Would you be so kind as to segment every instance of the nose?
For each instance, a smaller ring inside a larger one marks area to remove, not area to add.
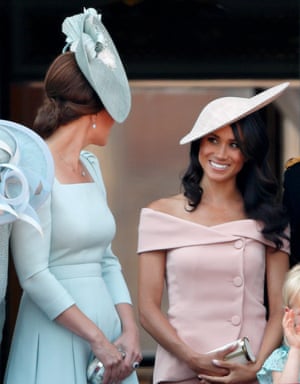
[[[216,152],[217,157],[222,158],[222,159],[226,158],[227,154],[227,146],[224,142],[224,144],[220,144],[218,147],[218,148]]]

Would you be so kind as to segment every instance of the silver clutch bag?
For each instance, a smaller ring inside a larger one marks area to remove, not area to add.
[[[235,362],[241,364],[246,364],[250,362],[251,362],[255,363],[256,359],[253,353],[250,345],[249,340],[246,336],[234,342],[230,343],[229,343],[221,347],[216,349],[209,352],[208,353],[216,352],[224,349],[236,343],[238,344],[236,349],[225,356],[224,360]]]
[[[89,362],[87,369],[87,379],[89,384],[102,384],[104,372],[105,370],[103,363],[100,361],[95,357]]]

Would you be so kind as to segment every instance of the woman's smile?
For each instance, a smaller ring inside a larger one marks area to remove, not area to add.
[[[209,163],[212,167],[217,169],[218,170],[224,170],[228,168],[230,166],[227,164],[223,164],[216,162],[212,160],[209,160]]]

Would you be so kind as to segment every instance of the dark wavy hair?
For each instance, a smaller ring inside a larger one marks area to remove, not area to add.
[[[41,136],[45,139],[51,136],[59,126],[71,122],[84,115],[96,113],[105,108],[100,99],[88,82],[82,73],[76,62],[75,57],[73,52],[67,52],[58,56],[51,64],[46,74],[44,82],[45,98],[42,105],[39,109],[32,128]]]
[[[283,244],[282,239],[287,237],[284,231],[288,225],[288,219],[287,214],[284,208],[280,203],[279,194],[279,185],[270,168],[267,157],[269,150],[269,142],[264,123],[257,112],[256,112],[231,125],[235,138],[246,160],[245,164],[237,176],[237,186],[244,200],[244,206],[247,217],[264,223],[262,232],[265,238],[273,242],[278,250]],[[200,203],[203,191],[200,183],[203,176],[203,170],[199,162],[199,152],[201,139],[191,142],[190,155],[190,163],[182,178],[182,184],[184,191],[184,195],[188,200],[189,206],[191,211],[195,210]]]

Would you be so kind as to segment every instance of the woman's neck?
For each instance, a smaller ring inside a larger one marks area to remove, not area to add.
[[[223,206],[227,204],[238,203],[238,204],[243,203],[243,198],[235,183],[230,182],[226,183],[218,183],[206,182],[204,179],[202,183],[201,181],[201,186],[203,191],[202,195],[201,202],[205,202],[211,205],[218,206]]]

